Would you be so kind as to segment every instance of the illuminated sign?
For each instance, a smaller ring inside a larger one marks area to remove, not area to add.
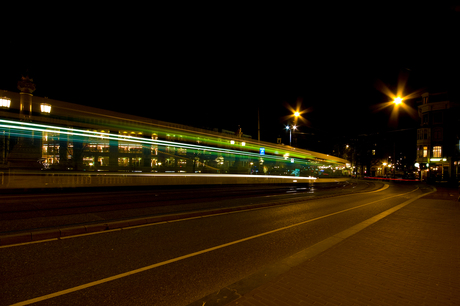
[[[259,150],[260,155],[265,155],[265,148],[261,147]]]
[[[294,163],[294,158],[291,158],[291,163]]]

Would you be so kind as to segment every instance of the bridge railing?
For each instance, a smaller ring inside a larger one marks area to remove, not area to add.
[[[80,173],[60,172],[50,172],[42,171],[40,172],[1,172],[1,182],[0,189],[35,189],[58,188],[99,187],[134,186],[151,186],[174,185],[221,185],[244,184],[305,184],[344,181],[349,178],[326,178],[283,176],[257,175],[219,174],[167,173],[112,173],[84,172]]]

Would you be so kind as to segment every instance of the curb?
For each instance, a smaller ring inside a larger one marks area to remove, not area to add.
[[[332,197],[339,195],[357,194],[362,192],[346,192],[339,194],[323,195],[312,198],[292,199],[289,201],[265,203],[217,209],[165,215],[151,216],[121,220],[113,220],[101,223],[90,224],[74,226],[66,226],[54,229],[38,230],[33,230],[25,232],[0,236],[0,247],[8,246],[26,243],[35,242],[52,239],[59,239],[65,237],[92,233],[143,225],[180,220],[181,219],[205,217],[212,215],[262,208],[279,205],[283,205],[323,198]]]
[[[182,219],[198,217],[235,211],[247,210],[257,208],[261,208],[280,204],[278,203],[269,203],[271,204],[259,205],[253,205],[242,207],[238,207],[223,209],[208,211],[195,212],[157,216],[144,217],[126,220],[119,220],[95,224],[75,226],[65,227],[53,229],[33,231],[29,231],[21,233],[0,236],[0,246],[4,246],[25,243],[43,241],[41,240],[56,239],[78,235],[105,231],[136,226],[172,221]]]

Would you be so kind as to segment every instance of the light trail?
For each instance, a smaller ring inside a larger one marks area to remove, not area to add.
[[[71,136],[92,138],[93,139],[111,140],[148,145],[167,146],[171,147],[188,149],[198,151],[199,150],[224,154],[229,154],[245,156],[259,159],[276,160],[285,162],[289,159],[296,163],[315,163],[316,165],[329,164],[330,162],[324,161],[323,163],[319,163],[314,157],[309,158],[307,157],[300,158],[296,157],[291,157],[292,152],[287,152],[277,153],[280,155],[267,154],[262,156],[258,153],[229,149],[225,149],[199,145],[155,139],[151,139],[127,135],[120,135],[94,131],[82,130],[71,128],[59,127],[48,125],[39,124],[27,122],[20,122],[0,119],[0,127],[9,129],[13,129],[27,131],[32,131],[62,134]]]

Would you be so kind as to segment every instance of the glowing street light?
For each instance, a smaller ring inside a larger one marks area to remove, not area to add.
[[[294,124],[292,127],[288,125],[286,126],[286,130],[289,130],[290,134],[290,146],[292,146],[292,130],[296,130],[297,128],[296,124],[295,126]]]
[[[399,97],[394,98],[393,104],[394,103],[396,105],[397,105],[401,104],[403,99],[402,98],[398,96]]]
[[[291,116],[291,117],[294,116],[294,121],[292,125],[289,124],[285,126],[286,130],[289,130],[290,134],[290,138],[289,136],[290,142],[290,146],[292,146],[292,130],[296,130],[297,128],[296,124],[297,118],[301,116],[301,114],[298,110],[294,111],[295,110],[291,109],[293,112]]]

